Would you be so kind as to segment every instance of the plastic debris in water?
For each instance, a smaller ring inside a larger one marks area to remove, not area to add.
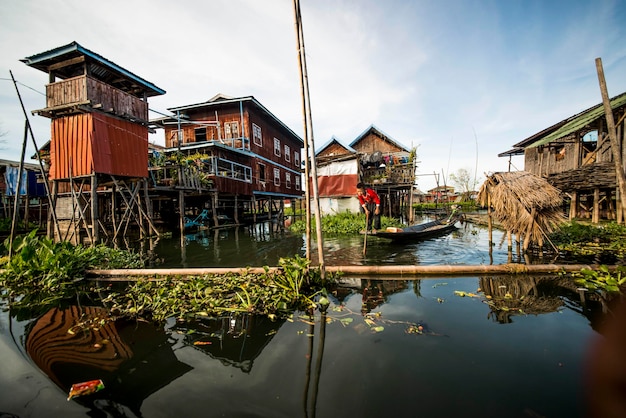
[[[69,395],[67,399],[68,401],[75,397],[92,394],[101,390],[104,389],[104,385],[103,380],[99,379],[80,383],[73,384],[70,390]]]

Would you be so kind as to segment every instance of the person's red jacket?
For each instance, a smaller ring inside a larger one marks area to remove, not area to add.
[[[380,205],[380,199],[378,195],[374,190],[370,188],[366,188],[365,191],[365,195],[363,196],[358,196],[359,201],[361,205],[362,206],[367,203],[375,203],[376,205]]]

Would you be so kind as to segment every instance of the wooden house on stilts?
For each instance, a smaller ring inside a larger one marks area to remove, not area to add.
[[[502,157],[517,155],[524,155],[524,170],[544,178],[552,185],[564,193],[565,201],[569,203],[569,218],[588,218],[595,223],[603,219],[613,219],[621,223],[624,219],[624,208],[621,207],[614,159],[609,138],[604,106],[600,103],[553,125],[514,145],[510,151],[498,155]],[[626,154],[626,92],[609,99],[615,122],[617,138],[620,145],[623,161]]]
[[[49,74],[49,82],[46,86],[46,107],[32,112],[51,119],[51,132],[49,162],[49,180],[51,184],[51,199],[60,228],[49,228],[49,234],[60,231],[56,239],[77,242],[98,242],[103,234],[110,238],[117,238],[125,233],[130,224],[138,226],[143,236],[157,231],[152,224],[147,190],[148,164],[148,98],[164,94],[164,90],[75,42],[22,59],[25,64]]]
[[[318,174],[318,186],[322,211],[326,213],[340,212],[344,210],[358,211],[360,207],[355,197],[357,183],[362,182],[375,190],[381,196],[382,214],[391,217],[400,217],[407,214],[415,181],[416,160],[414,151],[400,144],[372,124],[347,146],[334,137],[320,148],[316,153],[316,159]]]
[[[158,203],[161,214],[178,212],[180,220],[189,219],[206,214],[209,220],[208,225],[217,227],[225,221],[237,224],[252,223],[282,217],[285,213],[285,200],[294,205],[301,200],[303,194],[301,156],[304,141],[256,99],[251,96],[233,98],[220,93],[204,102],[169,108],[172,116],[152,120],[154,126],[163,129],[166,147],[158,151],[159,158],[151,158],[150,177],[151,186],[164,198]],[[186,170],[191,170],[202,178],[195,191],[183,194],[180,190],[191,187],[185,180],[188,176],[180,176]],[[176,200],[178,207],[171,205]]]

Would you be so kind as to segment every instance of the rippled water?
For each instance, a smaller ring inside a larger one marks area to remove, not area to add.
[[[379,237],[358,235],[348,236],[324,236],[324,256],[326,265],[381,265],[494,264],[520,261],[515,245],[510,255],[507,242],[502,231],[494,230],[492,237],[494,245],[490,254],[487,228],[470,223],[457,223],[458,229],[447,235],[419,242],[399,244]],[[280,257],[292,256],[296,254],[305,256],[305,236],[278,230],[269,223],[249,228],[244,227],[205,231],[185,235],[182,245],[178,237],[160,240],[155,249],[156,254],[162,259],[161,267],[230,267],[276,265]],[[312,259],[317,260],[317,243],[313,238],[312,247]]]
[[[332,292],[329,313],[311,318],[297,311],[291,318],[271,321],[266,317],[233,315],[190,322],[168,321],[164,326],[105,317],[102,308],[77,299],[43,312],[0,312],[0,417],[122,417],[133,418],[174,417],[319,418],[344,417],[581,417],[586,416],[587,375],[593,342],[598,341],[598,330],[608,308],[608,299],[594,294],[581,294],[574,283],[564,277],[544,276],[451,277],[431,279],[349,278]],[[458,230],[446,236],[401,246],[376,237],[368,237],[364,256],[365,236],[324,237],[324,254],[327,265],[442,264],[500,264],[520,258],[509,252],[501,231],[494,231],[491,252],[486,228],[470,224],[459,224]],[[271,223],[249,228],[225,229],[160,240],[153,251],[163,260],[157,267],[235,267],[277,265],[280,257],[305,254],[304,237],[273,229]],[[101,378],[106,388],[94,394],[66,401],[71,384]]]
[[[351,280],[333,292],[329,313],[312,318],[297,312],[289,319],[271,321],[265,317],[234,315],[191,322],[168,321],[163,327],[148,323],[106,319],[101,308],[82,305],[60,306],[33,318],[12,318],[5,312],[0,313],[0,355],[4,364],[0,376],[0,417],[15,417],[187,417],[265,417],[269,418],[396,417],[585,417],[586,372],[602,308],[598,301],[582,300],[567,282],[544,278],[512,277],[466,278],[450,277],[443,279],[401,280]],[[101,378],[106,386],[101,392],[65,401],[71,384]]]

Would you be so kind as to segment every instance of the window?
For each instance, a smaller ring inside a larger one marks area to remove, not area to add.
[[[266,180],[266,176],[265,165],[261,163],[258,164],[258,169],[259,173],[258,178],[260,183],[264,183]]]
[[[555,160],[558,161],[563,160],[565,156],[566,150],[565,146],[563,145],[559,145],[554,148],[555,156]]]
[[[284,145],[284,149],[285,159],[288,163],[289,162],[291,161],[290,148],[288,145]]]
[[[295,179],[295,188],[296,190],[300,190],[300,176],[296,176]]]
[[[234,138],[239,138],[239,133],[238,122],[225,122],[224,125],[224,132],[225,138],[231,139]]]
[[[278,168],[274,168],[274,185],[276,186],[280,186],[280,171]]]
[[[274,139],[274,152],[276,156],[280,157],[281,155],[281,144],[279,139],[275,138]]]
[[[299,152],[295,151],[294,154],[294,165],[298,168],[300,168],[300,157]]]
[[[172,142],[172,146],[177,146],[184,143],[184,132],[183,130],[177,131],[179,130],[173,130],[171,134]]]
[[[206,127],[202,127],[200,128],[195,128],[194,132],[195,134],[195,142],[203,142],[207,140],[207,134]]]
[[[253,143],[259,146],[262,147],[262,134],[261,127],[253,123],[252,125],[253,135]]]
[[[291,174],[288,172],[286,172],[285,175],[285,180],[286,186],[287,188],[291,188]]]
[[[595,162],[595,158],[598,141],[598,132],[596,129],[585,134],[582,139],[582,151],[583,165]]]

